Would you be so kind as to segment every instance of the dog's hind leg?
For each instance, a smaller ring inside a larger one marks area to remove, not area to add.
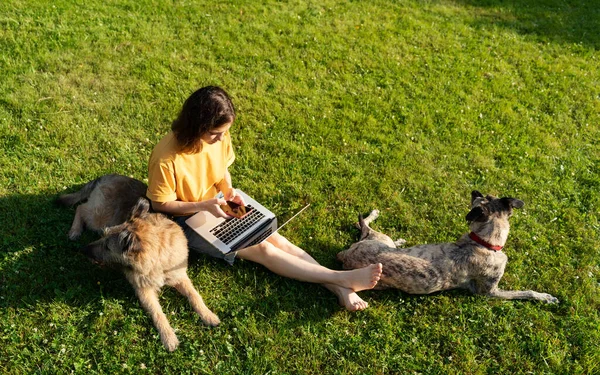
[[[393,240],[388,236],[382,233],[376,231],[369,227],[369,224],[379,216],[379,210],[374,210],[365,218],[363,218],[362,215],[359,215],[359,227],[361,231],[361,236],[358,242],[362,241],[367,240],[379,241],[392,248],[395,248],[396,246]]]
[[[379,210],[375,209],[365,218],[362,217],[362,215],[359,215],[359,221],[354,224],[357,229],[362,230],[363,226],[365,225],[368,227],[372,221],[376,219],[379,215]]]
[[[373,232],[374,232],[369,226],[371,222],[375,220],[379,215],[379,210],[375,209],[365,218],[362,217],[362,215],[359,215],[359,219],[358,226],[361,231],[361,236],[360,240],[364,240],[366,238]]]
[[[85,209],[85,204],[77,207],[72,225],[69,231],[68,236],[70,240],[75,240],[80,237],[84,229],[85,223],[84,217],[86,214]]]
[[[371,222],[378,218],[380,213],[380,211],[376,209],[373,209],[368,216],[363,220],[365,225],[369,226]]]
[[[74,219],[68,235],[71,240],[76,240],[82,233],[85,228],[94,231],[99,231],[104,228],[97,223],[107,222],[106,220],[97,214],[97,204],[95,207],[93,203],[89,201],[79,206],[77,206]]]
[[[220,322],[218,316],[213,313],[205,304],[201,296],[194,287],[191,281],[187,276],[185,278],[177,281],[173,286],[176,290],[187,298],[192,306],[194,310],[201,318],[204,323],[210,326],[217,326]]]
[[[150,316],[154,324],[160,335],[161,341],[166,349],[170,352],[174,351],[179,344],[178,339],[168,321],[159,303],[157,292],[151,288],[144,288],[142,289],[137,289],[136,292],[142,306]]]

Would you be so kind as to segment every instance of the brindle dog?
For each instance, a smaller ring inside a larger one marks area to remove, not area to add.
[[[383,264],[383,274],[375,289],[396,288],[411,294],[429,294],[434,292],[458,288],[469,290],[474,293],[504,299],[531,299],[551,303],[557,303],[558,299],[549,294],[530,290],[524,291],[511,291],[498,289],[498,284],[503,275],[507,260],[506,254],[501,251],[507,239],[509,231],[509,219],[514,208],[524,207],[523,201],[513,198],[499,198],[489,195],[485,197],[478,191],[472,191],[471,210],[466,217],[471,231],[463,235],[454,243],[433,244],[416,246],[404,249],[396,248],[406,242],[402,240],[394,241],[389,237],[371,229],[368,225],[380,215],[376,209],[366,218],[360,217],[361,239],[347,250],[340,252],[337,256],[343,263],[344,269],[352,269],[379,262]]]
[[[188,253],[187,240],[180,226],[161,214],[149,213],[149,202],[144,198],[139,198],[144,183],[127,177],[109,174],[85,185],[81,191],[62,198],[62,203],[68,203],[80,198],[89,197],[88,202],[78,207],[74,223],[70,233],[70,238],[80,234],[84,224],[91,229],[103,229],[103,237],[87,246],[81,251],[96,264],[116,267],[121,270],[134,289],[142,306],[151,318],[160,335],[162,343],[169,352],[175,350],[179,342],[159,303],[158,294],[163,285],[171,286],[188,299],[194,310],[206,325],[215,326],[220,323],[219,317],[209,310],[187,275]],[[113,226],[106,227],[107,223]]]

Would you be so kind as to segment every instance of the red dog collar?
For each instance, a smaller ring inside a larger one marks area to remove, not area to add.
[[[491,250],[497,251],[501,251],[503,248],[503,246],[496,246],[489,243],[480,238],[478,235],[473,232],[470,232],[469,236],[472,240],[485,247]]]

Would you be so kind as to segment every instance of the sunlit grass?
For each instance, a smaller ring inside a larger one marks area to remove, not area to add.
[[[492,1],[324,2],[168,2],[90,1],[82,3],[8,0],[0,4],[0,341],[0,371],[4,373],[207,373],[420,373],[425,374],[598,373],[600,258],[598,254],[600,169],[599,11],[596,3]],[[360,293],[372,305],[365,312],[347,313],[324,288],[280,278],[251,263],[239,262],[233,268],[215,260],[193,257],[189,273],[210,308],[222,318],[220,328],[205,328],[182,297],[167,289],[160,300],[182,343],[176,352],[168,355],[126,281],[118,273],[97,269],[76,252],[79,247],[96,236],[89,234],[75,244],[66,239],[74,211],[53,206],[57,194],[108,172],[147,178],[146,162],[154,144],[167,132],[183,101],[196,87],[219,84],[232,95],[239,116],[232,130],[237,159],[232,169],[235,184],[284,218],[309,201],[312,205],[283,232],[328,267],[339,268],[334,256],[358,238],[352,225],[358,215],[377,207],[383,212],[374,227],[412,244],[453,241],[464,231],[470,190],[520,198],[527,205],[514,216],[506,251],[510,259],[501,288],[546,291],[562,300],[558,307],[529,302],[491,300],[454,291],[423,297],[393,291]]]

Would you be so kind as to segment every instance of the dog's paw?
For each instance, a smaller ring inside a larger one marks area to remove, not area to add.
[[[204,323],[209,326],[217,326],[220,324],[220,320],[217,315],[211,312],[209,312],[205,314],[205,315],[201,317]]]
[[[68,238],[73,241],[77,240],[81,235],[83,233],[80,231],[74,230],[70,230],[68,234]]]
[[[177,337],[174,333],[169,333],[171,334],[161,335],[161,341],[166,349],[167,351],[172,352],[177,349],[178,345],[179,345],[179,341]]]
[[[404,239],[401,238],[399,239],[395,241],[394,240],[394,245],[397,247],[401,247],[405,245],[408,242]]]
[[[559,302],[559,300],[555,297],[549,294],[545,293],[541,293],[541,300],[549,304],[558,304]]]
[[[375,209],[371,211],[367,218],[364,219],[369,222],[370,222],[378,218],[380,214],[380,211],[376,209]]]

